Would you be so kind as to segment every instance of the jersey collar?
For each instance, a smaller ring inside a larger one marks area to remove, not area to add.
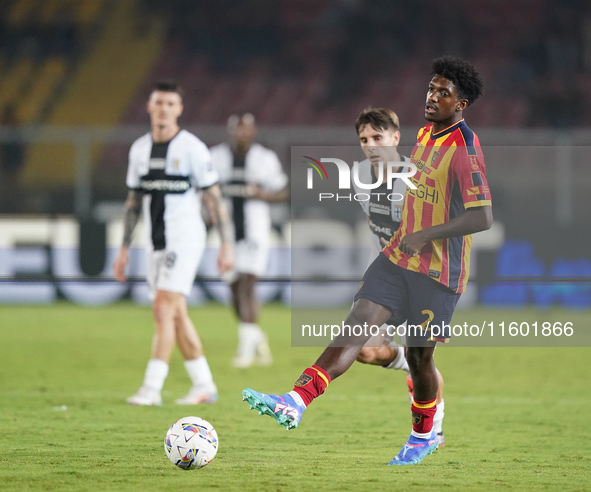
[[[179,130],[174,134],[170,140],[163,142],[155,142],[153,136],[152,132],[150,132],[150,137],[152,141],[152,143],[163,144],[168,144],[178,136],[183,130],[183,129],[179,127]]]
[[[444,136],[450,133],[456,129],[463,123],[464,123],[464,118],[462,118],[462,119],[452,125],[437,133],[433,133],[432,126],[431,127],[430,140],[435,140]]]

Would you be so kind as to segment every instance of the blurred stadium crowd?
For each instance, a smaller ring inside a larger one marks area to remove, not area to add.
[[[83,70],[89,54],[100,40],[98,33],[114,15],[129,20],[118,4],[128,4],[132,10],[127,28],[137,39],[151,35],[156,25],[161,35],[148,71],[142,75],[145,85],[128,99],[126,109],[117,123],[143,123],[145,94],[152,80],[165,75],[178,80],[187,88],[187,121],[197,124],[222,123],[230,111],[246,107],[257,109],[259,123],[285,125],[342,125],[351,120],[368,103],[396,108],[407,124],[420,125],[423,119],[415,104],[422,99],[425,61],[443,53],[467,57],[480,67],[487,82],[487,96],[471,114],[472,126],[585,126],[591,123],[584,95],[591,85],[591,5],[583,0],[535,0],[474,2],[469,0],[451,0],[442,4],[433,0],[393,2],[386,0],[205,0],[197,2],[190,0],[128,0],[119,3],[112,0],[7,0],[0,7],[0,104],[15,103],[21,122],[47,122],[78,68]]]
[[[155,75],[172,73],[188,87],[194,105],[190,120],[197,122],[221,122],[227,112],[239,107],[255,107],[260,113],[259,120],[265,124],[341,124],[352,119],[367,102],[394,108],[410,123],[420,125],[423,117],[415,106],[423,97],[424,62],[445,52],[467,57],[482,69],[487,83],[487,96],[471,116],[472,124],[491,126],[568,126],[587,125],[591,122],[582,100],[591,82],[591,5],[584,1],[521,0],[517,2],[506,0],[483,2],[452,0],[444,3],[428,0],[400,2],[359,0],[280,1],[260,0],[191,2],[187,0],[175,0],[164,4],[154,0],[143,0],[144,14],[170,19],[165,48],[155,69]]]

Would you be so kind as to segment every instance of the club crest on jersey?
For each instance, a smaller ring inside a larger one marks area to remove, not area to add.
[[[173,162],[173,166],[175,170],[178,170],[179,168],[180,163],[179,159],[174,159]]]
[[[415,425],[419,425],[421,422],[423,417],[424,416],[413,412],[412,415],[412,424]]]
[[[440,152],[436,151],[434,151],[431,161],[431,165],[434,164],[434,163],[440,155]]]
[[[306,374],[302,374],[297,380],[294,385],[297,387],[301,387],[304,386],[309,383],[312,379],[312,377]]]

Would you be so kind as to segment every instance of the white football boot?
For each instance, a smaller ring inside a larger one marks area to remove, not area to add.
[[[159,392],[151,388],[146,386],[142,386],[135,394],[127,398],[127,404],[134,406],[158,406],[162,405],[162,401],[161,396]]]
[[[239,331],[239,344],[237,352],[233,362],[234,367],[241,368],[246,368],[251,366],[255,363],[264,366],[272,364],[272,358],[266,335],[259,327],[255,329],[243,329]]]
[[[272,364],[273,360],[266,336],[263,332],[263,338],[258,344],[256,348],[256,363],[261,366],[267,366]]]
[[[208,384],[197,386],[192,386],[187,395],[181,398],[176,400],[176,404],[181,405],[195,405],[204,403],[207,404],[212,404],[216,402],[218,398],[218,391],[216,385],[212,382]]]

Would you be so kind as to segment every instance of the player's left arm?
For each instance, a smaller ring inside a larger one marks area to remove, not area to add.
[[[483,206],[470,207],[458,216],[447,222],[437,225],[429,227],[403,237],[398,247],[402,252],[412,256],[417,255],[421,248],[430,241],[440,239],[464,236],[490,229],[493,222],[492,206],[487,205]]]
[[[484,161],[479,147],[458,147],[450,168],[452,182],[458,185],[461,193],[465,211],[447,222],[429,227],[403,237],[398,247],[401,251],[412,256],[417,255],[422,247],[429,241],[464,236],[490,229],[493,219],[490,190],[486,179]]]
[[[208,211],[209,215],[213,220],[214,225],[218,230],[221,240],[220,251],[218,257],[218,268],[220,273],[224,273],[232,269],[234,265],[234,255],[232,245],[232,233],[230,219],[229,215],[224,203],[220,188],[218,184],[214,184],[203,191],[204,199],[203,201]]]

